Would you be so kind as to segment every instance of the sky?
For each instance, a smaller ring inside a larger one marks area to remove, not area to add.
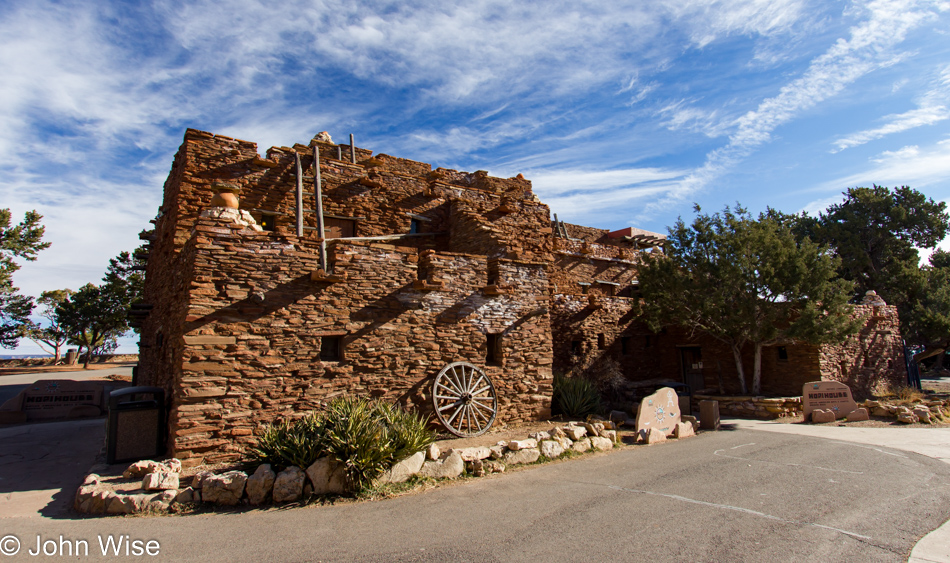
[[[664,0],[660,2],[441,0],[336,2],[285,0],[281,2],[230,1],[4,0],[0,10],[0,208],[11,208],[16,222],[31,208],[42,214],[50,247],[14,275],[14,284],[26,294],[99,282],[111,257],[136,247],[161,203],[163,183],[187,127],[257,142],[262,155],[268,147],[304,143],[324,129],[343,144],[354,133],[357,146],[442,167],[511,177],[521,173],[533,181],[534,192],[564,221],[613,230],[633,226],[662,233],[680,217],[691,220],[695,203],[710,213],[739,202],[755,213],[769,206],[787,212],[818,212],[839,201],[848,187],[908,185],[939,201],[950,201],[950,0]],[[136,352],[135,338],[124,338],[119,351]],[[14,354],[40,351],[24,340]]]

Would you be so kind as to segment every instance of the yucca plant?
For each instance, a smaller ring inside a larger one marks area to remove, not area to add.
[[[555,405],[562,414],[571,418],[581,418],[599,411],[601,407],[601,398],[598,390],[594,383],[582,377],[567,377],[561,374],[555,374],[552,399]]]
[[[259,464],[267,463],[278,469],[294,466],[306,468],[325,453],[324,431],[320,413],[312,413],[295,421],[281,421],[267,426],[257,439],[257,444],[248,451],[252,460]]]

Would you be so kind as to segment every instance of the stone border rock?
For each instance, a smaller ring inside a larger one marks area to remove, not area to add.
[[[269,464],[261,464],[252,475],[236,470],[215,474],[205,471],[196,473],[188,486],[180,487],[181,462],[176,459],[160,462],[147,460],[134,463],[124,471],[122,477],[106,478],[89,474],[76,493],[74,507],[78,512],[88,514],[124,514],[174,511],[181,505],[204,503],[223,506],[251,505],[258,506],[298,502],[313,495],[340,495],[348,491],[343,465],[329,458],[321,458],[307,468],[289,467],[277,474]],[[620,443],[615,422],[613,421],[571,422],[547,431],[537,432],[524,439],[497,442],[492,446],[479,446],[441,450],[437,443],[397,463],[377,480],[378,484],[401,483],[415,476],[437,479],[456,479],[464,473],[477,477],[492,473],[503,473],[509,466],[533,463],[591,451],[609,451]],[[670,436],[684,438],[695,434],[696,422],[691,416],[677,425]],[[667,440],[667,435],[654,429],[637,437],[639,442],[651,444]]]

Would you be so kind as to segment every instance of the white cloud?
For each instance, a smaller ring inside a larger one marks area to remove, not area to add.
[[[707,154],[704,164],[683,180],[671,196],[647,207],[647,213],[651,213],[683,199],[703,188],[723,173],[754,152],[756,148],[770,141],[772,132],[780,126],[792,120],[802,112],[835,95],[859,78],[877,69],[893,65],[900,58],[891,50],[904,40],[908,33],[923,22],[934,18],[933,3],[922,0],[872,0],[861,8],[868,14],[866,19],[850,29],[848,39],[840,38],[821,55],[812,60],[803,75],[782,87],[777,95],[762,101],[756,109],[739,118],[737,130],[731,135],[728,144]]]
[[[915,146],[907,146],[895,151],[886,151],[869,160],[874,164],[865,170],[830,180],[819,185],[816,190],[840,190],[842,186],[869,186],[873,184],[889,186],[909,185],[919,190],[931,185],[944,183],[950,175],[950,138],[925,149]]]

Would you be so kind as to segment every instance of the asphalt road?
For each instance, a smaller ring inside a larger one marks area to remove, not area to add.
[[[90,560],[100,558],[99,537],[126,535],[133,540],[157,540],[161,550],[152,560],[199,561],[692,561],[905,561],[916,540],[950,518],[950,465],[917,454],[873,446],[743,429],[704,434],[690,439],[545,465],[519,472],[488,477],[386,501],[158,518],[135,517],[75,520],[39,518],[0,518],[0,536],[16,535],[22,544],[21,553],[6,560],[38,560],[27,553],[42,539],[88,540]]]

